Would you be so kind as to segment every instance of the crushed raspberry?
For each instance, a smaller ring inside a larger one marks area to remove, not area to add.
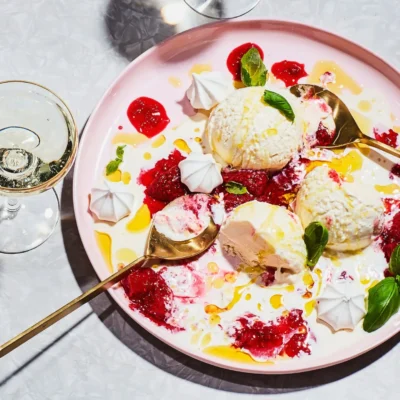
[[[331,169],[330,169],[328,173],[328,176],[334,181],[340,185],[341,184],[341,180],[339,175],[335,170]]]
[[[395,176],[400,177],[400,164],[396,164],[392,167],[391,172],[391,174]],[[393,179],[393,176],[390,177]]]
[[[379,132],[375,127],[374,129],[374,133],[375,139],[392,147],[396,148],[398,145],[398,138],[399,134],[395,132],[395,131],[391,129],[390,128],[388,132]]]
[[[240,205],[250,201],[255,200],[255,197],[250,194],[245,194],[239,195],[228,193],[224,193],[224,206],[226,211],[228,212]]]
[[[396,246],[400,244],[400,211],[395,214],[393,218],[384,228],[382,233],[380,237],[380,246],[385,255],[387,262],[389,262],[392,253]]]
[[[163,326],[171,330],[181,330],[167,323],[172,311],[174,298],[173,293],[160,273],[150,268],[143,269],[139,268],[130,273],[127,277],[122,280],[122,285],[128,298],[131,302],[131,308],[140,312],[149,319],[158,325]]]
[[[394,277],[394,274],[388,269],[390,268],[386,268],[384,271],[384,277],[386,278],[390,277]]]
[[[302,353],[310,354],[311,350],[307,342],[308,336],[308,330],[306,321],[302,317],[303,310],[294,309],[286,316],[277,318],[276,321],[270,321],[266,323],[249,314],[237,319],[239,327],[235,327],[232,336],[235,341],[233,347],[244,349],[248,351],[256,357],[274,357],[278,355],[286,355],[292,358],[298,356]]]
[[[231,181],[239,183],[243,185],[247,188],[248,192],[254,196],[261,196],[265,191],[268,180],[268,176],[265,170],[253,170],[245,169],[237,170],[226,168],[222,171],[222,175],[224,183]]]
[[[326,127],[320,121],[318,128],[316,132],[316,141],[313,145],[312,147],[327,146],[331,144],[332,144],[334,137],[334,132],[330,133]]]
[[[304,64],[299,63],[295,61],[284,60],[284,61],[279,62],[272,65],[271,70],[275,77],[283,81],[287,87],[294,85],[298,83],[299,79],[308,75],[304,68]]]
[[[265,286],[269,286],[273,284],[275,280],[275,269],[271,267],[267,267],[265,272],[262,273],[261,278],[262,284]]]

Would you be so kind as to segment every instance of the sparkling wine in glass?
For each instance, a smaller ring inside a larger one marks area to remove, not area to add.
[[[53,92],[38,84],[24,81],[0,81],[0,196],[0,231],[0,252],[13,254],[28,251],[42,244],[52,233],[59,219],[60,212],[59,199],[53,188],[65,175],[73,164],[77,148],[77,128],[72,115],[66,104]]]
[[[253,9],[259,2],[261,0],[184,0],[193,10],[204,16],[216,19],[226,19],[238,17],[247,13]]]

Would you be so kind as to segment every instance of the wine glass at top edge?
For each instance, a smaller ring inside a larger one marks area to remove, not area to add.
[[[259,2],[261,0],[184,0],[191,8],[200,14],[204,16],[216,19],[226,19],[238,17],[247,13],[253,9]]]
[[[60,210],[59,199],[53,188],[66,174],[72,165],[76,154],[78,137],[76,124],[68,107],[55,93],[36,83],[24,81],[0,81],[0,196],[0,232],[0,253],[16,254],[31,250],[46,241],[52,233],[59,220]]]

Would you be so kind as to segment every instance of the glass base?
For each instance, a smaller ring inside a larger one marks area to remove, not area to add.
[[[0,230],[2,234],[0,236],[0,253],[13,254],[26,252],[39,246],[45,242],[51,235],[59,220],[60,214],[59,198],[53,189],[37,195],[18,198],[21,199],[3,197],[3,201],[0,207]]]
[[[185,0],[188,6],[198,13],[204,16],[216,19],[228,19],[238,17],[244,15],[250,11],[258,4],[260,0]]]

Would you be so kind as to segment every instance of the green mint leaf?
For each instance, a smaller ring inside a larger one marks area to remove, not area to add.
[[[111,161],[107,164],[106,169],[106,175],[109,175],[114,172],[118,170],[119,165],[121,164],[122,160],[121,158],[117,158],[117,159]]]
[[[248,193],[248,192],[247,188],[243,185],[239,183],[232,181],[230,181],[225,184],[226,191],[228,192],[228,193],[240,195]]]
[[[381,327],[398,311],[400,304],[400,296],[398,284],[396,282],[395,278],[389,277],[379,282],[379,283],[369,290],[368,303],[368,309],[363,324],[363,329],[367,332],[373,332]]]
[[[124,152],[124,148],[127,146],[125,145],[121,146],[118,146],[116,152],[117,158],[121,159],[122,160],[123,160]]]
[[[292,108],[287,100],[282,96],[277,93],[267,90],[265,90],[264,95],[264,100],[267,104],[281,112],[289,121],[293,122],[295,118],[295,115]]]
[[[398,246],[393,250],[390,260],[389,265],[389,270],[395,275],[400,275],[400,245],[396,245]]]
[[[319,222],[313,222],[305,228],[304,240],[307,250],[307,266],[314,267],[317,263],[323,252],[328,242],[329,238],[329,234],[327,229],[324,225]]]
[[[255,48],[250,48],[243,56],[241,59],[241,80],[245,86],[264,86],[266,82],[267,78],[267,70],[260,56],[259,51]]]

